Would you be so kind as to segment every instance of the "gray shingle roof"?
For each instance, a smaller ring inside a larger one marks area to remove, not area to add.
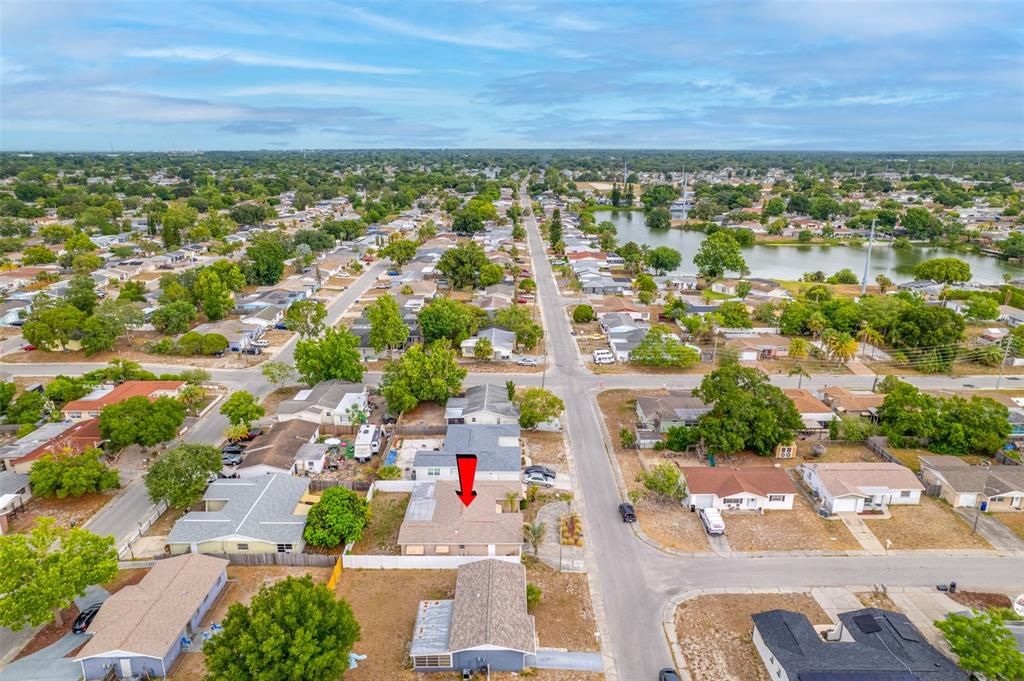
[[[274,543],[289,543],[301,546],[305,515],[294,515],[294,510],[310,485],[307,479],[277,473],[253,478],[223,479],[210,483],[203,498],[206,502],[227,501],[219,511],[192,511],[176,522],[167,539],[168,544],[195,543],[236,536]]]
[[[318,383],[304,393],[303,399],[294,399],[285,401],[280,404],[277,411],[280,414],[290,414],[309,410],[314,411],[332,410],[337,408],[347,393],[361,393],[366,389],[363,383],[351,383],[339,380],[329,380]]]
[[[467,389],[464,397],[452,398],[447,401],[446,408],[450,411],[460,410],[459,416],[466,417],[476,413],[485,412],[494,412],[506,416],[518,418],[519,412],[518,406],[508,399],[508,392],[505,387],[493,384],[484,384],[471,387]]]
[[[456,454],[464,453],[477,454],[477,470],[482,471],[513,471],[521,468],[521,451],[518,443],[514,446],[501,446],[500,438],[519,438],[521,430],[518,424],[449,424],[443,447],[439,450],[420,450],[414,457],[414,467],[430,466],[449,467],[455,466]]]
[[[450,630],[449,646],[452,652],[486,646],[509,649],[531,654],[535,652],[535,631],[533,618],[527,614],[525,568],[520,564],[494,560],[482,560],[458,567],[455,598]]]

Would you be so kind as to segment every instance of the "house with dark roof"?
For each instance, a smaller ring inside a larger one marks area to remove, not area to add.
[[[687,493],[684,503],[692,508],[714,508],[722,510],[792,510],[797,489],[784,469],[767,466],[748,466],[743,468],[705,467],[688,467],[684,469]]]
[[[446,419],[449,424],[472,423],[487,424],[502,424],[519,423],[519,407],[508,398],[508,391],[505,386],[493,384],[484,384],[468,388],[463,397],[451,397],[446,404]]]
[[[78,453],[97,446],[103,441],[98,418],[92,418],[84,421],[47,423],[16,441],[0,448],[0,458],[7,470],[28,474],[35,462],[47,454],[58,454],[66,452]]]
[[[975,507],[981,505],[986,512],[1024,512],[1024,466],[987,465],[973,466],[955,456],[929,455],[920,457],[921,475],[924,484],[940,486],[939,495],[953,507]]]
[[[968,681],[968,676],[938,650],[930,644],[905,615],[876,608],[867,608],[837,615],[841,623],[822,636],[803,614],[782,610],[773,610],[752,615],[754,645],[771,679],[778,681]]]
[[[369,413],[367,389],[365,384],[348,382],[336,379],[320,382],[310,388],[299,391],[293,399],[284,401],[278,406],[277,415],[279,421],[301,420],[321,425],[338,426],[352,426],[351,416],[357,412]]]
[[[458,568],[454,600],[426,600],[420,603],[410,648],[413,669],[419,672],[486,669],[492,671],[521,672],[527,665],[527,656],[536,654],[537,642],[533,617],[527,613],[525,568],[520,564],[491,559],[469,563]]]
[[[417,480],[458,480],[457,454],[474,454],[477,458],[476,476],[478,480],[507,481],[518,481],[521,474],[521,464],[520,427],[517,422],[501,424],[449,424],[443,446],[437,450],[421,450],[415,453],[413,464],[413,478]]]
[[[282,553],[301,552],[304,546],[303,533],[309,506],[301,502],[309,486],[308,479],[286,475],[272,474],[252,478],[218,479],[209,485],[203,497],[203,510],[191,511],[176,522],[167,537],[167,544],[172,555],[187,553]]]
[[[303,446],[314,441],[319,434],[319,424],[297,419],[277,423],[262,434],[253,439],[245,451],[244,458],[237,468],[237,475],[242,478],[260,477],[269,474],[279,474],[288,475],[294,472],[297,455]]]

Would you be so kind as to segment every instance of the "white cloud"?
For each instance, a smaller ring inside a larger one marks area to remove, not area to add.
[[[468,28],[463,31],[440,31],[421,24],[406,22],[366,11],[358,8],[346,7],[344,10],[348,18],[378,29],[426,41],[438,42],[460,46],[512,51],[526,50],[534,46],[534,41],[522,31],[515,31],[499,26],[480,27]]]
[[[353,99],[380,101],[407,101],[432,94],[428,90],[420,88],[384,87],[314,83],[278,83],[234,88],[221,93],[225,96],[236,97],[287,96],[304,97],[339,97]]]
[[[126,56],[136,58],[207,62],[223,61],[248,66],[263,66],[382,75],[404,75],[418,73],[417,69],[398,67],[388,67],[329,60],[306,59],[306,58],[262,54],[227,48],[215,48],[199,46],[184,46],[182,47],[146,49],[133,49],[126,52]]]

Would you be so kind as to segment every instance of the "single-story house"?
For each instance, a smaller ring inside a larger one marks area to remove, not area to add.
[[[802,433],[806,435],[819,435],[827,432],[830,422],[838,418],[834,411],[826,404],[817,398],[811,391],[804,389],[794,389],[788,388],[783,390],[786,395],[793,403],[799,413],[803,423]]]
[[[65,403],[63,413],[66,420],[81,421],[98,417],[103,408],[109,405],[117,404],[129,398],[142,396],[154,401],[161,397],[177,397],[185,382],[174,380],[137,381],[133,380],[114,386],[107,385],[95,389],[82,398]]]
[[[736,350],[738,360],[747,362],[788,357],[791,338],[775,334],[752,334],[740,336],[733,336],[728,340],[728,345]]]
[[[873,463],[815,463],[801,464],[798,468],[804,481],[821,502],[825,510],[831,513],[850,512],[859,513],[869,510],[883,509],[890,505],[918,505],[924,487],[911,470],[899,464],[884,462]]]
[[[23,473],[29,473],[33,464],[42,457],[48,454],[70,452],[79,452],[98,446],[103,440],[99,427],[98,419],[92,418],[84,421],[47,423],[13,443],[0,447],[0,458],[7,470]]]
[[[352,417],[357,414],[367,414],[369,410],[367,387],[360,383],[351,383],[337,379],[320,382],[310,388],[299,391],[293,399],[282,402],[278,407],[277,414],[278,419],[283,422],[297,419],[325,426],[351,426],[353,422]]]
[[[23,321],[26,316],[31,313],[32,307],[32,300],[17,300],[13,299],[4,301],[0,305],[0,326],[10,326],[19,322]]]
[[[446,404],[446,419],[449,424],[458,423],[500,424],[519,423],[519,407],[509,399],[506,387],[494,384],[484,384],[468,388],[463,397],[451,397]]]
[[[957,456],[930,455],[920,457],[922,481],[928,485],[939,485],[941,497],[954,507],[975,507],[981,504],[986,512],[1001,512],[1024,511],[1024,466],[987,465],[971,466]]]
[[[874,420],[877,416],[877,410],[884,400],[885,395],[865,390],[853,390],[840,386],[826,386],[823,391],[823,402],[829,406],[838,414],[849,414]]]
[[[736,510],[792,510],[797,489],[784,469],[767,466],[752,466],[740,468],[708,467],[687,467],[684,471],[687,493],[684,503],[694,508],[709,508]]]
[[[112,669],[117,678],[138,678],[147,674],[153,677],[165,677],[188,641],[198,634],[201,620],[214,604],[227,582],[227,560],[198,554],[187,554],[158,561],[138,584],[126,586],[105,601],[89,628],[90,638],[74,659],[80,663],[85,680],[105,679]]]
[[[479,331],[476,335],[463,341],[460,345],[462,357],[474,357],[476,344],[481,340],[485,338],[490,341],[493,350],[492,359],[509,360],[515,349],[515,333],[499,327],[489,327]]]
[[[674,427],[695,425],[701,416],[709,412],[713,405],[693,396],[691,390],[670,390],[668,395],[650,396],[638,396],[635,402],[635,409],[637,417],[637,445],[641,448],[653,448],[657,442],[662,442],[665,434]]]
[[[454,600],[433,600],[420,603],[410,649],[413,670],[419,672],[487,669],[491,671],[521,672],[526,666],[526,656],[536,654],[537,640],[533,618],[527,613],[525,568],[520,564],[491,559],[472,562],[458,567]]]
[[[457,496],[458,482],[452,481],[416,482],[399,533],[398,542],[402,555],[417,555],[438,556],[451,555],[488,557],[521,555],[523,518],[518,503],[511,506],[505,497],[513,493],[521,495],[523,486],[519,481],[495,482],[478,480],[475,485],[477,495],[467,508]]]
[[[931,280],[916,280],[899,284],[896,288],[900,291],[906,291],[926,297],[932,297],[939,296],[945,287],[942,283]]]
[[[1005,323],[1010,327],[1013,328],[1024,324],[1024,311],[1012,306],[1006,305],[999,305],[999,315],[996,320]]]
[[[200,324],[192,330],[198,333],[205,334],[219,334],[225,337],[228,342],[228,349],[233,352],[240,352],[251,346],[253,340],[258,340],[265,332],[265,326],[253,324],[246,324],[239,320],[229,319],[224,319],[219,321]]]
[[[32,498],[31,488],[28,474],[15,472],[10,470],[2,470],[0,474],[0,536],[7,534],[8,520],[10,514],[19,510]]]
[[[327,457],[329,449],[329,445],[322,443],[313,442],[304,444],[299,448],[294,457],[294,475],[313,475],[322,473],[327,461]]]
[[[203,497],[204,510],[189,512],[175,523],[166,539],[171,555],[187,553],[282,553],[301,552],[304,546],[303,533],[309,506],[300,502],[309,487],[308,479],[286,475],[272,474],[249,478],[219,479],[209,485]]]
[[[458,480],[456,456],[460,454],[475,454],[477,458],[476,480],[516,481],[520,479],[522,458],[520,444],[520,428],[518,423],[503,424],[450,424],[442,447],[437,450],[421,450],[415,453],[413,464],[413,478],[417,480]]]
[[[285,310],[280,307],[268,305],[262,309],[245,315],[240,320],[243,325],[252,326],[258,326],[267,329],[272,327],[281,321],[284,317]]]
[[[303,445],[311,443],[319,436],[319,424],[297,419],[293,419],[275,424],[253,440],[246,449],[244,458],[237,468],[237,475],[242,478],[258,477],[270,474],[290,475],[295,471],[296,457]]]
[[[968,676],[929,642],[904,614],[873,608],[866,608],[838,614],[839,624],[823,637],[805,615],[791,611],[774,610],[753,614],[753,643],[770,678],[779,681],[826,681],[832,679],[906,681],[967,681]]]
[[[608,314],[624,314],[630,317],[635,322],[645,321],[649,320],[651,316],[649,307],[645,305],[633,303],[625,298],[613,297],[599,300],[594,303],[593,308],[598,318]]]

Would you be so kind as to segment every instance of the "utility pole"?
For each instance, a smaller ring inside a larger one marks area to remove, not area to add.
[[[869,270],[871,254],[875,233],[876,219],[872,219],[871,228],[865,262],[861,293],[861,297],[865,296],[868,283]]]
[[[683,221],[687,220],[688,213],[687,206],[687,190],[686,192],[687,184],[687,174],[684,166],[683,171],[682,194],[683,206],[682,217]]]
[[[995,387],[996,391],[1000,389],[1001,382],[1003,375],[1006,363],[1008,359],[1013,338],[1008,334],[1007,334],[1003,356],[1000,365],[1000,370]]]

